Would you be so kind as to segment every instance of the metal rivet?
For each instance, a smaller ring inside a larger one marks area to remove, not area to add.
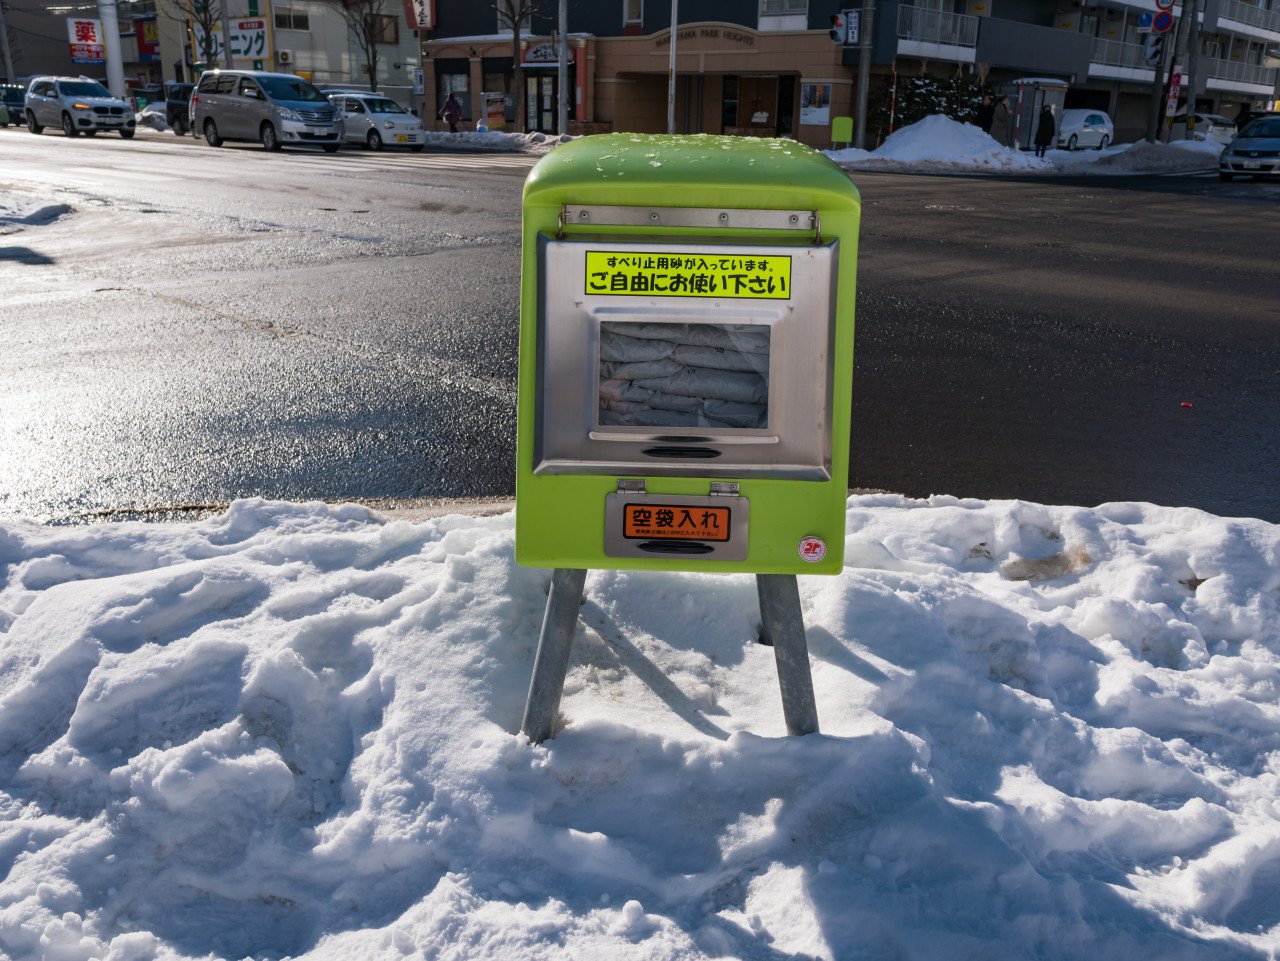
[[[719,215],[719,220],[722,222],[726,222],[728,219],[728,214],[722,211]]]
[[[659,217],[658,212],[651,212],[650,217],[651,221],[658,221]]]
[[[798,222],[798,218],[796,214],[792,214],[789,219],[790,223],[794,223]]]
[[[582,210],[579,214],[580,219],[584,220],[588,219],[588,213],[586,210]]]

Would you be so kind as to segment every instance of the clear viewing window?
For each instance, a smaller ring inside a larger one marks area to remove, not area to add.
[[[600,426],[727,429],[765,429],[768,425],[770,328],[763,325],[623,322],[604,322],[600,326],[598,420]]]
[[[643,0],[623,0],[623,20],[624,24],[642,23],[643,19]]]

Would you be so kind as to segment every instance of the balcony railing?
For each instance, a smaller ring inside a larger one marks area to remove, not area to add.
[[[1090,58],[1091,63],[1108,66],[1136,69],[1153,70],[1153,65],[1145,59],[1143,45],[1103,39],[1094,40],[1093,52]]]
[[[1222,0],[1218,15],[1219,20],[1230,20],[1274,32],[1280,33],[1280,12],[1266,9],[1258,5],[1240,0]]]
[[[926,43],[969,47],[977,47],[978,17],[948,13],[910,6],[898,6],[898,38]]]
[[[1208,59],[1207,64],[1207,78],[1244,83],[1274,88],[1277,78],[1277,69],[1243,62]]]

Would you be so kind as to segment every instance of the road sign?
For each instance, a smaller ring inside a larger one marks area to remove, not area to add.
[[[1138,25],[1139,30],[1147,30],[1151,27],[1154,15],[1151,11],[1147,11],[1139,14]]]
[[[1174,66],[1171,74],[1168,97],[1166,103],[1165,116],[1170,119],[1176,114],[1179,97],[1183,79],[1182,71],[1181,67]]]
[[[1162,10],[1153,17],[1151,29],[1156,33],[1166,33],[1171,29],[1174,23],[1174,19],[1172,13],[1166,10]]]
[[[1163,11],[1171,11],[1175,3],[1175,0],[1155,0],[1158,10]]]
[[[105,64],[103,33],[100,21],[96,19],[66,18],[70,55],[73,63],[82,64]]]
[[[847,9],[841,11],[844,19],[845,33],[843,44],[849,46],[857,46],[860,41],[860,10]]]

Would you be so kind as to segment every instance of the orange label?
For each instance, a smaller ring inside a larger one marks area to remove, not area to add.
[[[644,538],[683,539],[705,541],[728,541],[730,536],[730,523],[731,509],[727,507],[684,506],[656,504],[627,504],[624,508],[624,537],[631,539]]]

